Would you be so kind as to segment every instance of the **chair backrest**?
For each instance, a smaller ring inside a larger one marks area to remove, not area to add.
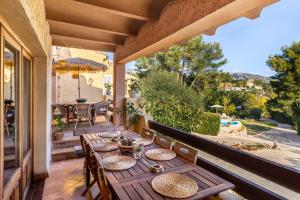
[[[196,164],[198,153],[199,152],[195,149],[187,145],[177,142],[175,142],[174,148],[174,152],[178,155],[182,157],[188,161],[192,162],[192,163]]]
[[[152,139],[154,140],[155,136],[155,131],[151,129],[145,128],[143,128],[141,135],[141,136],[145,138]]]
[[[93,173],[91,174],[95,174],[95,170],[91,160],[91,153],[95,152],[94,151],[92,148],[92,146],[90,142],[84,139],[83,142],[83,149],[86,161],[87,166],[90,170]]]
[[[92,152],[91,155],[91,160],[93,167],[94,173],[92,173],[96,181],[100,191],[102,195],[102,199],[105,200],[110,200],[110,193],[107,181],[105,175],[104,168],[101,161],[101,157],[96,152]]]
[[[91,111],[90,106],[89,104],[76,104],[75,107],[76,112],[77,116],[77,117],[81,118],[79,117],[89,117],[90,115],[90,109]]]
[[[159,135],[156,135],[155,139],[155,143],[162,147],[167,149],[171,149],[172,147],[172,140],[171,138]]]

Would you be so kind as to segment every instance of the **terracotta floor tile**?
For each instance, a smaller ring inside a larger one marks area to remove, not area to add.
[[[79,159],[70,160],[66,161],[56,162],[52,164],[50,169],[49,176],[43,183],[34,183],[31,189],[31,193],[27,196],[26,200],[84,200],[88,198],[81,196],[81,194],[85,187],[85,180],[84,176],[83,165],[84,159],[83,158]],[[98,189],[96,187],[92,189],[96,191],[92,192],[96,194]]]

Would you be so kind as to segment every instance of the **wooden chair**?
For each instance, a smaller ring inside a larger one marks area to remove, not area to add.
[[[154,142],[160,146],[167,149],[172,149],[172,140],[171,138],[159,135],[156,135]]]
[[[199,152],[195,149],[187,145],[177,142],[175,142],[174,148],[174,152],[178,155],[190,162],[193,162],[191,163],[196,164],[198,153]]]
[[[73,123],[74,123],[76,118],[76,115],[74,111],[74,108],[69,107],[71,108],[66,107],[68,106],[60,105],[55,106],[58,107],[63,117],[66,118],[68,117],[69,119],[67,120],[70,120],[71,118],[72,122]],[[67,114],[68,112],[68,108],[69,110],[69,115]]]
[[[84,196],[96,182],[95,178],[90,184],[90,172],[91,172],[93,167],[92,165],[90,156],[93,150],[91,147],[91,146],[90,142],[87,141],[84,135],[80,135],[80,139],[85,158],[84,165],[84,167],[86,171],[86,189],[83,191],[82,196]]]
[[[109,121],[108,110],[110,103],[111,102],[99,102],[95,104],[94,105],[94,113],[95,117],[98,116],[104,116],[107,121]]]
[[[143,128],[141,135],[143,137],[149,139],[154,140],[156,135],[154,130],[146,128]]]
[[[108,200],[111,200],[111,194],[105,175],[104,168],[101,162],[101,157],[96,152],[92,152],[91,155],[91,163],[93,167],[92,172],[93,176],[96,181],[100,191],[100,195],[96,195],[98,196],[94,199]]]
[[[82,120],[82,118],[85,118],[87,122],[88,121],[90,126],[92,127],[91,120],[92,120],[91,113],[91,108],[89,104],[76,104],[75,107],[75,111],[77,116],[75,126],[75,130],[76,130],[78,122]]]

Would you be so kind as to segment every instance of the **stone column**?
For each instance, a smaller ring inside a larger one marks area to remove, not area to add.
[[[122,124],[122,121],[121,116],[119,112],[116,111],[121,108],[122,108],[123,100],[125,97],[125,64],[118,63],[114,62],[113,75],[113,104],[114,108],[113,111],[113,124],[117,126]]]
[[[33,139],[34,149],[34,162],[33,166],[35,179],[41,179],[47,177],[49,171],[51,159],[51,78],[51,59],[47,59],[47,57],[34,57],[33,62],[33,72],[34,84],[33,88],[34,94],[34,106],[33,104],[34,112],[34,121],[33,119],[34,127]]]

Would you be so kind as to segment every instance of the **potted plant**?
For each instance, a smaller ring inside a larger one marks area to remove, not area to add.
[[[104,97],[104,100],[107,101],[108,101],[108,96],[111,96],[112,92],[112,84],[110,82],[106,82],[104,85],[104,86],[106,90]]]
[[[62,140],[64,136],[64,132],[66,125],[67,124],[63,121],[61,116],[57,116],[56,118],[55,116],[55,131],[53,133],[53,139],[54,141],[58,141]]]
[[[141,88],[140,81],[137,79],[131,79],[131,81],[129,85],[129,89],[128,92],[130,97],[133,98],[139,98],[141,95]]]
[[[127,130],[131,128],[136,124],[137,124],[140,119],[140,115],[141,113],[138,108],[135,108],[134,104],[131,102],[127,102],[126,104],[125,100],[123,106],[118,108],[117,111],[120,115],[122,120],[122,124],[124,125],[124,129]]]

